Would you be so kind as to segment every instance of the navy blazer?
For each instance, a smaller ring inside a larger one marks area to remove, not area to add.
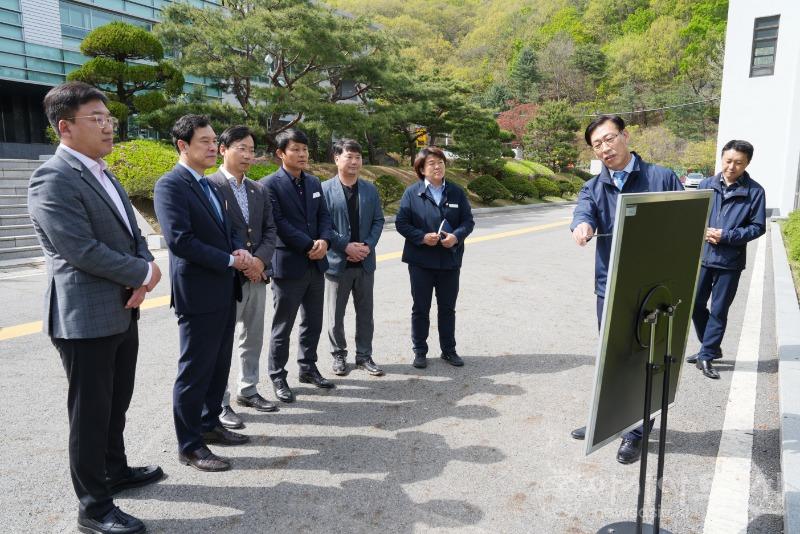
[[[406,189],[401,200],[395,223],[396,231],[406,238],[403,251],[402,261],[411,265],[433,269],[455,270],[461,268],[464,251],[464,241],[474,228],[474,222],[470,205],[467,196],[461,188],[445,179],[445,184],[441,204],[437,206],[434,200],[428,193],[424,180],[420,180]],[[458,239],[458,245],[448,249],[439,244],[432,247],[423,243],[425,233],[437,232],[444,218]]]
[[[313,246],[313,242],[318,239],[325,239],[330,246],[333,236],[331,220],[322,192],[321,183],[318,177],[303,172],[300,177],[303,181],[305,206],[301,202],[300,197],[293,183],[293,179],[282,166],[278,171],[261,180],[269,194],[273,209],[273,216],[277,230],[276,246],[268,274],[274,278],[300,279],[311,263],[323,274],[329,268],[326,257],[312,261],[308,259],[307,253]]]
[[[156,183],[154,193],[154,207],[169,251],[170,261],[171,304],[177,315],[209,313],[229,307],[232,298],[241,299],[241,287],[232,267],[228,266],[232,251],[244,247],[235,234],[229,214],[225,210],[226,204],[215,184],[210,184],[223,210],[223,222],[220,223],[213,206],[200,185],[188,170],[179,164],[161,177]]]
[[[601,173],[586,182],[580,191],[570,227],[571,231],[584,221],[594,229],[595,234],[613,234],[618,195],[622,193],[631,193],[677,191],[682,191],[683,187],[678,178],[672,170],[643,161],[639,155],[634,153],[636,160],[633,170],[624,185],[622,191],[618,190],[607,168],[603,167]],[[597,238],[596,247],[595,276],[595,293],[604,298],[612,240],[609,236]]]
[[[746,246],[748,242],[762,236],[766,231],[765,190],[745,172],[739,179],[739,185],[726,194],[721,182],[721,173],[705,179],[698,185],[698,189],[709,189],[713,190],[709,227],[722,229],[721,241],[716,245],[705,242],[702,263],[705,267],[733,270],[744,270],[746,263]]]
[[[333,225],[333,238],[327,256],[329,267],[326,273],[337,276],[343,273],[347,265],[345,249],[350,242],[351,229],[346,195],[338,175],[321,184]],[[359,235],[362,242],[369,246],[370,252],[363,262],[363,268],[368,272],[374,272],[376,268],[376,258],[375,249],[382,232],[385,220],[378,191],[371,182],[359,179],[358,183],[359,225]]]

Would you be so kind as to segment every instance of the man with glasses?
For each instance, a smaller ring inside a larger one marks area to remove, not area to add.
[[[45,114],[61,140],[55,155],[33,172],[28,189],[28,208],[46,259],[48,281],[45,296],[44,329],[59,353],[68,379],[69,457],[72,482],[79,501],[78,528],[81,532],[131,534],[145,531],[145,524],[116,507],[111,496],[123,490],[152,483],[164,476],[159,466],[129,467],[124,442],[125,415],[133,394],[138,348],[138,310],[147,293],[159,283],[161,273],[142,236],[130,200],[102,159],[112,151],[116,121],[110,115],[105,94],[86,83],[71,82],[52,88],[44,98]]]
[[[659,192],[664,191],[682,191],[683,187],[674,172],[669,169],[645,162],[639,155],[628,149],[629,135],[623,119],[617,115],[602,115],[593,120],[585,130],[585,140],[603,164],[600,174],[587,181],[580,192],[570,228],[574,239],[578,245],[583,246],[596,234],[595,276],[596,309],[598,330],[601,324],[615,216],[618,196],[623,193]],[[617,454],[617,460],[624,464],[634,463],[639,459],[642,445],[642,426],[623,435],[622,441]],[[581,440],[585,438],[585,426],[572,431],[572,437]]]
[[[232,220],[229,206],[219,192],[217,186],[204,177],[205,171],[216,163],[217,138],[207,116],[185,115],[177,120],[171,131],[174,146],[179,155],[178,164],[156,182],[154,194],[154,206],[170,254],[171,305],[178,319],[180,352],[177,375],[173,390],[173,413],[179,449],[179,462],[202,471],[220,471],[231,469],[230,461],[211,452],[207,444],[238,445],[249,442],[249,437],[229,431],[220,423],[221,404],[228,381],[236,316],[236,301],[241,299],[241,285],[236,270],[245,271],[251,266],[251,256],[240,241]]]
[[[247,178],[246,173],[254,162],[255,154],[255,141],[251,130],[246,126],[239,125],[228,128],[219,137],[219,151],[223,158],[223,162],[218,171],[208,177],[209,181],[217,185],[227,206],[231,218],[245,248],[252,256],[252,262],[247,269],[239,273],[242,289],[242,300],[236,305],[236,323],[239,330],[237,352],[240,365],[238,393],[236,399],[238,405],[252,408],[261,412],[277,412],[277,406],[260,395],[257,390],[259,379],[259,363],[263,342],[266,295],[266,284],[270,282],[264,268],[270,263],[276,241],[276,229],[273,219],[271,202],[268,194],[262,185]],[[222,402],[220,421],[224,427],[234,429],[244,427],[243,419],[230,407],[230,393],[227,387]]]

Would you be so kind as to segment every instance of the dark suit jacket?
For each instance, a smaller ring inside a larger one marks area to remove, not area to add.
[[[248,203],[248,217],[249,223],[246,222],[232,188],[228,180],[221,170],[209,176],[208,180],[217,185],[222,196],[227,206],[227,210],[238,238],[252,255],[259,258],[268,270],[275,249],[276,239],[276,229],[272,213],[272,206],[269,195],[262,185],[245,177],[244,181]]]
[[[428,194],[424,180],[420,180],[406,189],[401,200],[395,223],[396,231],[406,238],[403,251],[402,261],[412,265],[432,269],[454,270],[461,268],[464,249],[464,241],[474,228],[474,220],[467,196],[459,186],[445,180],[445,184],[441,204],[437,206],[433,198]],[[433,247],[424,244],[423,240],[426,233],[437,232],[444,219],[458,239],[458,245],[448,249],[438,244]]]
[[[180,165],[160,178],[155,185],[154,198],[155,209],[170,255],[171,305],[177,315],[209,313],[228,308],[233,298],[241,299],[241,286],[233,268],[228,266],[232,251],[243,247],[233,229],[230,214],[225,211],[225,203],[216,186],[211,186],[222,208],[224,221],[220,223],[211,204],[202,187],[187,169]]]
[[[310,262],[306,254],[312,248],[314,240],[321,239],[328,241],[329,247],[333,237],[331,219],[323,196],[320,179],[310,174],[302,173],[301,177],[304,185],[305,206],[301,205],[301,200],[289,174],[281,167],[277,172],[261,180],[269,193],[273,209],[273,215],[277,229],[277,238],[276,247],[268,274],[275,278],[299,279],[303,276],[310,263],[322,273],[329,269],[326,257]]]
[[[120,197],[133,234],[129,231],[110,197],[89,170],[73,155],[59,147],[54,156],[33,172],[28,189],[28,208],[46,259],[48,283],[45,299],[44,331],[52,337],[66,339],[100,338],[126,332],[135,313],[124,307],[131,294],[130,287],[140,287],[148,272],[148,265],[153,259],[139,230],[131,204],[125,191],[113,176],[107,171],[110,180]]]
[[[345,249],[350,242],[351,229],[348,210],[347,201],[340,179],[336,176],[323,183],[322,187],[326,202],[333,224],[333,239],[327,254],[329,266],[327,273],[333,275],[341,275],[347,267],[347,263]],[[374,272],[376,268],[376,259],[375,248],[382,233],[385,220],[381,206],[380,198],[376,188],[372,183],[359,178],[358,183],[359,232],[360,240],[370,247],[370,253],[363,262],[363,268],[368,272]]]

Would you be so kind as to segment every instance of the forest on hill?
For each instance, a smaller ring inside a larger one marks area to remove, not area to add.
[[[501,127],[514,131],[518,142],[524,143],[530,120],[545,106],[553,102],[567,103],[569,111],[583,127],[594,113],[619,112],[634,127],[633,146],[651,160],[677,167],[713,167],[728,0],[327,0],[335,8],[365,18],[400,41],[401,55],[413,62],[418,76],[444,77],[465,84],[474,102],[501,115]],[[584,150],[578,159],[587,161],[590,155]]]

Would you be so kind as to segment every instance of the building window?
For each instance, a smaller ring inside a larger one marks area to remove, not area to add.
[[[755,19],[753,38],[752,56],[750,73],[750,77],[765,76],[773,75],[774,71],[780,15],[765,17]]]

